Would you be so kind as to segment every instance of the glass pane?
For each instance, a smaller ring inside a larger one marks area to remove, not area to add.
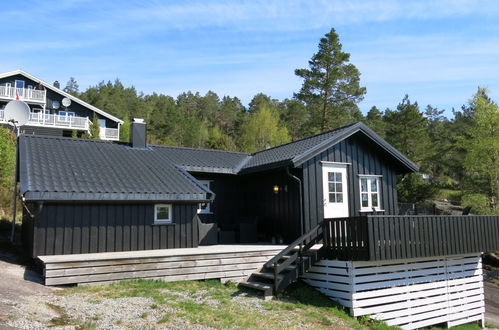
[[[361,202],[362,206],[363,207],[368,207],[368,201],[366,200],[362,200],[362,204]]]
[[[338,203],[342,203],[343,201],[343,194],[336,194],[336,198]]]
[[[376,178],[372,178],[370,179],[371,187],[371,192],[377,192],[377,180]]]
[[[165,220],[169,218],[169,208],[167,207],[158,207],[156,210],[156,214],[157,214],[156,218],[159,220]]]
[[[372,194],[371,195],[372,203],[372,207],[378,207],[378,194],[376,193]]]
[[[336,178],[335,178],[336,180],[334,181],[338,182],[342,182],[342,173],[336,173]]]
[[[329,201],[330,203],[334,203],[336,202],[335,195],[334,193],[330,193],[329,196]]]
[[[334,174],[336,173],[332,172],[328,172],[328,181],[334,181],[334,176],[335,178]]]
[[[367,179],[365,178],[361,178],[361,192],[367,192]]]
[[[329,192],[335,192],[335,185],[334,183],[330,183],[328,184],[329,188]]]
[[[342,189],[342,183],[336,183],[336,192],[340,192],[344,191]]]

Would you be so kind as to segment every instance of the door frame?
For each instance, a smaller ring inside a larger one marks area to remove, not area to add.
[[[345,171],[345,177],[342,181],[343,185],[343,202],[346,206],[346,215],[338,216],[338,218],[349,217],[350,215],[350,206],[349,204],[350,200],[349,196],[350,192],[349,183],[349,167],[353,164],[343,162],[321,161],[321,166],[322,188],[322,195],[323,219],[327,218],[325,210],[327,201],[326,196],[326,189],[328,185],[328,182],[324,175],[325,170],[328,166],[332,168],[336,167],[341,169]]]

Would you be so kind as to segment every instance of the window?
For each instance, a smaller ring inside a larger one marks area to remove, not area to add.
[[[342,183],[343,183],[342,173],[340,172],[328,172],[328,187],[329,199],[329,203],[343,203],[343,187]]]
[[[381,210],[380,205],[380,195],[379,191],[380,183],[380,176],[360,176],[360,193],[361,211],[372,211],[373,209],[377,210]]]
[[[207,202],[205,203],[200,203],[197,212],[199,214],[211,214],[211,204]],[[209,189],[210,189],[211,181],[209,180],[199,180],[200,183]]]
[[[75,115],[75,113],[73,112],[63,111],[59,111],[58,113],[59,117],[59,121],[69,121],[70,119],[70,117],[74,117]]]
[[[156,205],[155,206],[155,214],[154,223],[157,224],[171,224],[172,222],[172,205],[170,204],[158,204]]]

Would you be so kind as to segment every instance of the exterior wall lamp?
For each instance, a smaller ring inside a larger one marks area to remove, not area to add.
[[[281,188],[277,185],[274,185],[273,188],[273,192],[274,194],[278,194],[280,189]]]

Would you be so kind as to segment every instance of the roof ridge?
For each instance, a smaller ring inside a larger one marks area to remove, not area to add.
[[[152,147],[167,148],[184,149],[193,150],[197,150],[215,152],[222,152],[234,154],[251,155],[251,154],[246,153],[242,152],[225,150],[218,149],[200,148],[191,147],[179,146],[162,145],[152,144],[148,144],[148,146]]]
[[[278,148],[295,143],[306,140],[310,139],[323,135],[331,133],[337,131],[341,129],[344,129],[359,123],[361,122],[359,121],[353,123],[323,132],[310,136],[296,140],[283,144],[279,145],[266,149],[255,152],[250,155],[252,156],[267,151]]]

